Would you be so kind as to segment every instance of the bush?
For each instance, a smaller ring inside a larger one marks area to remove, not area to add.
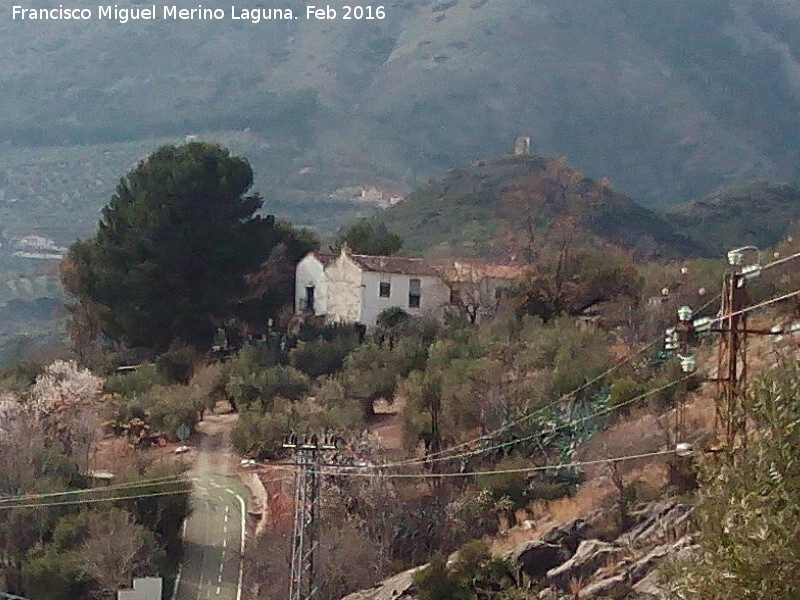
[[[274,458],[282,453],[281,445],[284,439],[292,430],[292,419],[286,403],[283,399],[278,399],[272,411],[264,414],[255,407],[250,407],[240,412],[238,421],[231,434],[231,443],[238,454],[262,459],[269,458]]]
[[[482,475],[477,478],[477,484],[483,489],[487,490],[496,501],[506,497],[512,501],[514,510],[522,507],[527,503],[528,485],[528,473],[520,471],[521,472],[504,473],[492,475]],[[529,461],[519,458],[507,458],[496,464],[493,470],[510,470],[523,469],[531,466]]]
[[[156,360],[156,366],[160,374],[166,378],[169,383],[180,383],[184,384],[188,383],[192,376],[197,355],[196,349],[190,346],[177,344],[172,346],[169,350],[160,355]]]
[[[148,423],[152,434],[159,434],[174,438],[179,427],[184,424],[193,431],[200,419],[200,415],[204,407],[202,401],[192,395],[191,389],[186,386],[166,386],[152,389],[147,395],[145,402]]]
[[[132,398],[150,391],[153,387],[166,385],[167,381],[166,377],[158,370],[154,364],[144,364],[133,370],[120,372],[110,376],[105,380],[104,389],[106,393],[118,395],[127,398]]]
[[[243,375],[231,376],[226,386],[226,391],[234,400],[237,406],[249,406],[258,401],[261,405],[262,412],[268,411],[276,397],[280,396],[292,400],[297,400],[307,395],[310,389],[310,381],[304,373],[293,367],[274,366],[264,370],[260,370]]]
[[[755,382],[742,404],[759,428],[757,435],[751,436],[747,446],[727,450],[735,455],[724,460],[708,460],[701,465],[699,501],[697,507],[701,549],[672,580],[672,596],[694,600],[792,600],[800,597],[800,465],[797,458],[800,453],[800,364],[794,361],[780,365],[780,369],[767,371]]]
[[[465,581],[449,572],[445,557],[438,553],[431,558],[429,564],[415,576],[414,580],[420,600],[472,600],[474,595]]]
[[[4,391],[16,394],[22,393],[30,387],[35,381],[38,376],[42,373],[44,369],[43,365],[26,363],[17,363],[12,366],[0,369],[0,391]]]
[[[627,415],[631,408],[631,400],[642,394],[646,391],[646,386],[639,383],[630,376],[628,376],[615,380],[611,386],[608,406],[610,410],[615,411],[619,410],[618,414]]]
[[[358,335],[352,332],[347,336],[341,336],[329,342],[321,337],[315,341],[301,342],[289,352],[289,363],[313,378],[323,375],[333,374],[342,370],[345,359],[349,353],[359,345]]]

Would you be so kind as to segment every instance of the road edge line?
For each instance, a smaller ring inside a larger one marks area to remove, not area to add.
[[[178,570],[174,584],[172,593],[171,600],[176,600],[181,578],[183,562],[183,556],[180,563],[179,562]],[[186,529],[187,525],[187,520],[186,518],[183,520],[181,537],[182,545],[182,553],[183,551],[183,542],[185,542]]]
[[[244,500],[238,493],[226,488],[226,491],[234,496],[239,502],[241,510],[241,532],[240,555],[239,578],[237,588],[237,600],[241,600],[242,590],[243,570],[245,550],[245,542],[246,524],[245,519],[246,509]]]

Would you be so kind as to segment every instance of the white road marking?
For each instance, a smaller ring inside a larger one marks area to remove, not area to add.
[[[200,575],[197,598],[199,599],[202,591],[202,574],[205,569],[206,555],[206,547],[208,546],[209,538],[209,534],[207,526],[204,530],[204,544],[202,550],[202,555],[201,564]],[[209,502],[206,500],[204,501],[208,509],[211,513],[211,507]]]
[[[224,538],[223,541],[223,548],[226,548],[227,544],[227,538]]]
[[[222,589],[218,586],[216,589],[216,595],[219,595],[220,593],[220,589]]]
[[[176,600],[182,574],[183,561],[182,560],[178,567],[176,578],[174,584],[172,596],[172,600]],[[185,541],[186,535],[187,524],[188,518],[184,518],[183,522],[181,536],[182,543]]]

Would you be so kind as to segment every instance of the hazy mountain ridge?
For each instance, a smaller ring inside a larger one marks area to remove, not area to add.
[[[674,204],[702,196],[722,185],[758,179],[796,179],[800,142],[800,11],[794,3],[757,0],[678,0],[667,3],[536,0],[387,0],[385,20],[356,22],[301,20],[255,24],[228,21],[111,23],[11,22],[8,6],[0,7],[0,32],[6,42],[1,50],[0,155],[16,156],[21,146],[58,146],[67,154],[75,143],[88,170],[102,171],[102,185],[81,187],[79,194],[88,206],[74,215],[95,215],[120,175],[162,141],[192,134],[224,140],[248,135],[257,142],[240,144],[252,160],[260,188],[280,216],[330,226],[329,216],[349,218],[359,211],[352,206],[324,206],[328,194],[341,187],[381,183],[409,191],[437,172],[507,150],[516,135],[531,135],[538,153],[567,156],[573,166],[594,177],[610,177],[616,187],[644,204]],[[102,164],[96,144],[126,143],[122,173]],[[0,190],[24,203],[39,201],[21,187],[0,178]],[[76,184],[66,181],[39,195],[76,194]],[[305,2],[289,0],[283,4],[304,16]],[[87,231],[68,227],[60,242]],[[39,0],[35,6],[58,5],[56,0]]]

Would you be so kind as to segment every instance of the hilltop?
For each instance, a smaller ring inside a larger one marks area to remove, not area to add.
[[[422,186],[401,203],[390,208],[380,217],[387,228],[404,238],[404,251],[450,254],[504,260],[522,258],[549,238],[574,228],[578,236],[627,248],[642,257],[669,257],[704,254],[704,246],[676,232],[671,223],[655,212],[635,203],[625,195],[615,191],[608,180],[596,181],[571,168],[563,158],[503,155],[488,160],[478,161],[467,167],[452,170]]]

